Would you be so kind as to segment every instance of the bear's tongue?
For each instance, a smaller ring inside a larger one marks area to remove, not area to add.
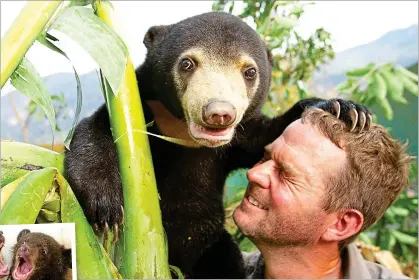
[[[15,270],[13,276],[16,280],[26,280],[30,275],[33,269],[33,267],[29,261],[24,257],[20,257],[18,266]]]
[[[7,276],[9,275],[9,271],[7,266],[5,266],[2,258],[0,254],[0,278],[3,277]]]

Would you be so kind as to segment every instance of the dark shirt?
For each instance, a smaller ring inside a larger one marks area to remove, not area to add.
[[[342,250],[342,264],[344,279],[411,279],[406,276],[391,270],[379,264],[365,260],[356,245],[352,243]],[[249,253],[243,252],[246,270],[246,278],[251,279],[264,279],[264,260],[259,251]]]

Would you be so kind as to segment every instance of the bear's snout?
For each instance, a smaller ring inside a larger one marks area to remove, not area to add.
[[[207,104],[203,107],[202,114],[204,123],[207,125],[218,128],[222,127],[226,127],[230,125],[235,121],[236,117],[236,109],[231,103],[224,101],[220,101],[216,99],[210,99]]]
[[[29,256],[31,252],[30,253],[30,249],[29,246],[24,243],[20,246],[20,247],[18,251],[18,256],[21,257],[25,257]]]

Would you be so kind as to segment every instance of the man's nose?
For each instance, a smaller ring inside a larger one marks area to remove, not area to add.
[[[257,165],[250,169],[247,173],[247,178],[250,183],[254,183],[258,185],[263,188],[269,188],[270,184],[270,180],[269,171],[272,167],[271,166],[272,164],[269,160],[265,162]]]

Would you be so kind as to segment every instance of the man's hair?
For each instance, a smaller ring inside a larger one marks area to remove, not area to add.
[[[325,185],[326,190],[321,205],[326,212],[337,212],[347,209],[356,209],[364,215],[364,221],[360,232],[341,242],[342,247],[353,241],[359,233],[373,225],[385,212],[396,199],[401,192],[408,186],[409,169],[412,158],[405,151],[407,146],[392,138],[386,129],[382,125],[371,124],[370,129],[360,132],[359,126],[350,133],[350,127],[330,113],[314,108],[309,108],[302,114],[302,122],[311,124],[336,145],[344,150],[347,155],[347,162],[338,174],[329,174],[329,180]]]

